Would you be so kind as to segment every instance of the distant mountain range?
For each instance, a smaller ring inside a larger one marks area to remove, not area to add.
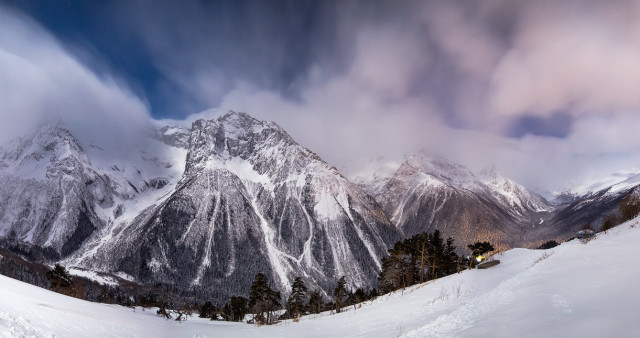
[[[455,238],[460,250],[474,240],[487,240],[506,246],[530,245],[544,240],[569,237],[587,222],[597,227],[605,214],[613,211],[624,196],[638,192],[639,176],[602,190],[551,202],[493,171],[476,175],[463,166],[438,157],[412,155],[392,174],[373,175],[375,181],[353,183],[311,151],[299,145],[278,124],[256,120],[245,113],[230,112],[214,120],[197,120],[191,127],[165,126],[140,132],[139,143],[127,145],[126,156],[119,156],[123,150],[77,138],[62,124],[48,125],[0,147],[0,245],[29,258],[113,274],[148,285],[168,285],[222,300],[246,293],[255,273],[266,273],[276,288],[285,292],[294,278],[299,275],[311,286],[330,292],[338,278],[345,275],[352,287],[375,288],[381,259],[389,247],[404,237],[437,229]]]

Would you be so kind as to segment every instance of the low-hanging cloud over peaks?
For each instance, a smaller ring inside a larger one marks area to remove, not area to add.
[[[590,179],[640,167],[640,141],[633,130],[640,122],[640,99],[634,90],[640,86],[640,26],[640,6],[634,1],[496,1],[345,2],[341,1],[260,3],[240,1],[229,3],[150,1],[118,1],[100,5],[100,22],[114,24],[102,27],[118,43],[97,45],[96,50],[103,50],[108,72],[79,62],[76,54],[60,44],[55,27],[44,28],[12,9],[2,8],[2,28],[23,27],[24,37],[3,33],[0,49],[20,56],[17,61],[3,56],[0,66],[8,74],[0,83],[11,91],[0,104],[10,123],[19,124],[32,118],[15,118],[14,110],[37,120],[55,111],[77,122],[99,119],[127,125],[145,124],[148,119],[192,119],[194,113],[208,109],[245,111],[261,119],[274,120],[290,132],[297,140],[333,164],[355,166],[381,154],[402,154],[421,150],[440,154],[476,169],[496,165],[497,169],[530,187],[542,190],[560,190],[571,181]],[[126,52],[129,46],[146,72],[131,74],[135,62],[124,67],[113,55]],[[133,93],[129,88],[144,88]]]
[[[61,121],[76,133],[102,140],[117,137],[126,138],[133,130],[140,129],[148,123],[149,117],[148,109],[141,99],[132,94],[128,89],[110,77],[98,77],[95,72],[82,64],[49,33],[32,19],[0,4],[0,75],[0,114],[2,121],[0,125],[0,138],[4,141],[23,134],[43,123]]]

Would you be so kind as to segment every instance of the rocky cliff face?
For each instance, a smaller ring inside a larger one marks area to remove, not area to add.
[[[391,215],[391,219],[406,236],[411,236],[417,233],[438,229],[446,235],[454,237],[461,248],[467,243],[480,239],[514,245],[521,242],[531,226],[529,218],[530,213],[545,213],[549,207],[542,198],[535,196],[516,184],[495,174],[488,175],[482,180],[465,167],[442,158],[413,155],[401,165],[377,196],[386,212]]]
[[[92,162],[72,135],[60,126],[40,131],[35,139],[20,143],[3,154],[3,175],[11,187],[5,185],[0,194],[3,238],[49,250],[48,259],[63,258],[65,264],[129,276],[145,283],[172,285],[182,290],[195,289],[221,299],[247,291],[254,275],[259,272],[267,273],[276,287],[284,292],[296,276],[301,276],[310,284],[329,290],[338,278],[345,274],[353,287],[374,287],[382,258],[388,247],[400,239],[400,235],[376,201],[346,179],[333,167],[324,162],[314,153],[299,145],[283,130],[274,123],[256,120],[246,114],[230,112],[216,120],[196,120],[191,129],[174,127],[161,128],[152,135],[158,148],[154,151],[140,150],[140,162],[109,166],[100,156],[101,147],[94,148]],[[33,177],[25,177],[23,167],[33,167]],[[14,199],[13,188],[28,190]],[[163,147],[172,149],[183,157],[167,154]]]
[[[259,121],[241,113],[229,113],[216,120],[195,122],[192,127],[184,174],[171,194],[157,206],[147,209],[130,224],[124,225],[112,241],[99,246],[95,254],[90,257],[80,254],[76,264],[97,268],[108,266],[110,270],[121,271],[148,282],[173,283],[185,287],[217,289],[226,294],[242,294],[246,292],[254,275],[259,272],[267,273],[280,290],[286,290],[295,276],[302,276],[309,283],[328,290],[340,276],[347,275],[354,286],[374,287],[381,258],[389,246],[401,238],[378,204],[309,150],[295,143],[286,132],[273,123]],[[105,261],[100,258],[103,254],[109,258]]]
[[[155,194],[171,181],[177,182],[176,170],[181,171],[185,164],[174,166],[171,159],[158,157],[154,147],[138,152],[137,161],[126,159],[113,160],[104,154],[109,152],[99,145],[90,143],[82,144],[61,124],[42,126],[32,134],[14,141],[0,148],[0,239],[8,246],[40,259],[54,260],[67,257],[82,249],[90,238],[98,236],[109,229],[115,220],[125,218],[146,203],[145,199]]]

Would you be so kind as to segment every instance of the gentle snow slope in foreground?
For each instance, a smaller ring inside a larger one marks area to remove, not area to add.
[[[640,293],[637,288],[640,281],[640,266],[636,257],[640,236],[640,218],[613,229],[587,244],[582,244],[576,240],[546,251],[518,249],[510,250],[498,258],[503,262],[492,269],[468,271],[383,297],[356,310],[351,309],[341,314],[304,317],[299,323],[285,322],[275,326],[261,327],[238,323],[212,322],[195,318],[183,323],[165,320],[156,316],[154,311],[91,303],[53,293],[0,275],[0,337],[25,336],[88,337],[176,337],[180,336],[217,337],[251,336],[274,337],[402,336],[413,337],[437,336],[502,337],[528,336],[535,337],[640,337]]]

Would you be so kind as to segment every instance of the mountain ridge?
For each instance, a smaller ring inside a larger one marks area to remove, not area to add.
[[[299,145],[286,131],[273,122],[258,120],[247,114],[230,111],[215,119],[194,121],[191,126],[158,126],[150,132],[144,131],[139,143],[129,145],[127,158],[118,158],[118,148],[77,139],[61,124],[46,125],[31,134],[0,147],[0,175],[5,183],[0,189],[0,245],[24,253],[36,260],[59,261],[70,266],[120,275],[150,285],[173,285],[184,290],[196,290],[218,298],[228,297],[246,287],[256,272],[267,273],[280,291],[286,291],[294,277],[301,276],[311,285],[329,293],[338,277],[348,275],[352,287],[375,287],[381,259],[398,239],[418,233],[437,229],[455,238],[461,252],[465,244],[479,239],[509,246],[519,246],[545,239],[568,237],[586,222],[597,222],[635,187],[633,179],[615,188],[555,205],[511,180],[493,171],[475,174],[465,167],[440,157],[412,155],[388,178],[381,177],[371,196],[363,182],[355,184],[312,151]],[[585,204],[592,211],[584,213]]]

